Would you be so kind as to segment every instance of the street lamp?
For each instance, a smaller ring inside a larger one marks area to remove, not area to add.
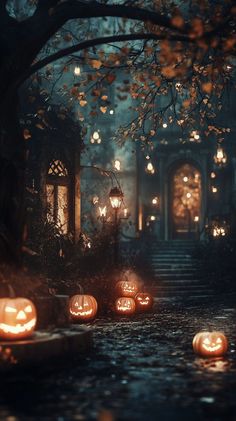
[[[111,205],[114,210],[115,214],[114,228],[114,263],[116,264],[118,263],[119,247],[119,225],[118,212],[121,206],[124,197],[123,193],[120,188],[116,187],[115,187],[113,188],[112,188],[109,194],[109,197]]]

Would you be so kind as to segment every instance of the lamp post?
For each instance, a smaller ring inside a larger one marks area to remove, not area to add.
[[[119,251],[119,223],[118,212],[121,206],[123,199],[123,193],[120,188],[116,187],[115,187],[113,188],[112,188],[109,194],[109,197],[111,205],[114,210],[115,215],[114,224],[114,263],[116,264],[118,263]]]

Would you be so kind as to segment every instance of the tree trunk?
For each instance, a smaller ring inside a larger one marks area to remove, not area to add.
[[[20,265],[21,258],[22,236],[24,224],[24,195],[25,173],[25,144],[19,125],[17,112],[18,104],[18,98],[16,93],[10,98],[0,103],[0,263],[12,264],[16,266]]]

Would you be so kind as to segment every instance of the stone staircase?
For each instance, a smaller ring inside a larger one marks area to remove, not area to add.
[[[165,299],[182,299],[186,300],[191,299],[200,299],[207,298],[214,295],[214,290],[197,274],[196,261],[192,256],[194,249],[196,246],[196,241],[184,240],[158,241],[153,240],[149,246],[149,257],[152,270],[154,274],[154,280],[151,289],[154,297]]]

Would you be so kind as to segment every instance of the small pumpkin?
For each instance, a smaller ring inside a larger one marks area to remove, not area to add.
[[[220,357],[224,355],[227,351],[228,349],[228,341],[226,337],[223,332],[218,331],[206,332],[208,331],[204,331],[198,333],[194,336],[192,346],[193,344],[193,350],[198,354],[204,357]]]
[[[132,297],[121,297],[117,299],[115,303],[115,309],[116,313],[123,315],[130,315],[134,313],[136,308],[135,301]]]
[[[134,298],[136,294],[137,294],[139,290],[139,286],[137,282],[135,281],[119,281],[116,285],[116,292],[117,296],[131,297]]]
[[[141,312],[147,311],[151,309],[153,305],[153,298],[151,294],[147,293],[141,293],[139,292],[135,297],[136,309]]]
[[[72,319],[77,320],[85,321],[93,319],[96,315],[97,313],[98,305],[96,300],[92,295],[78,294],[71,297],[69,303],[69,311],[71,315]]]
[[[36,309],[33,303],[29,299],[23,298],[17,297],[19,298],[0,298],[0,337],[7,339],[21,339],[26,338],[32,335],[34,331],[36,325],[37,317],[36,313]]]

